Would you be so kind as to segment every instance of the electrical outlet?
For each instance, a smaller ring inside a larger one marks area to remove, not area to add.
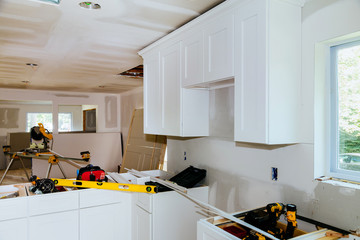
[[[184,160],[187,160],[187,155],[185,154],[187,154],[185,150],[184,153]]]
[[[271,170],[271,178],[273,181],[277,181],[278,179],[278,168],[274,167],[272,167]]]

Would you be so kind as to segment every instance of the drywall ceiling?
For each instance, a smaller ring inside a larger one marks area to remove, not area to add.
[[[141,86],[143,82],[141,78],[118,76],[122,72],[142,64],[142,59],[137,55],[138,51],[224,0],[99,0],[95,2],[101,5],[101,10],[85,9],[79,6],[80,0],[61,0],[59,5],[46,3],[34,0],[0,0],[0,87],[54,90],[97,92],[123,92]],[[39,66],[29,66],[25,63],[34,63]]]

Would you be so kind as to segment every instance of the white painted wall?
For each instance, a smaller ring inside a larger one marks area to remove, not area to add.
[[[26,90],[4,89],[0,89],[0,100],[25,100],[52,101],[52,111],[54,114],[54,146],[53,150],[64,156],[75,157],[79,158],[81,151],[89,150],[91,154],[91,164],[98,165],[107,171],[117,171],[117,167],[121,162],[120,122],[120,94],[90,93],[63,92],[49,91]],[[57,115],[59,105],[97,105],[97,133],[57,134]],[[39,176],[45,176],[47,164],[35,169],[34,173],[39,173]],[[65,171],[71,177],[76,176],[76,172],[73,167],[69,166]],[[25,131],[21,129],[7,129],[6,132],[13,131],[11,132]],[[53,171],[56,176],[60,176],[56,166]],[[34,160],[35,167],[37,165]]]
[[[123,135],[124,148],[125,150],[125,146],[127,139],[129,128],[131,121],[133,110],[136,109],[143,108],[143,88],[141,87],[127,92],[120,94],[121,102],[121,131]]]
[[[18,126],[18,128],[0,128],[0,136],[5,136],[8,134],[6,133],[15,132],[25,132],[27,123],[26,124],[27,116],[26,118],[28,112],[39,113],[43,113],[41,112],[47,113],[51,113],[52,111],[52,105],[50,104],[0,104],[0,108],[12,108],[19,109]]]
[[[58,105],[97,105],[97,132],[120,132],[120,98],[119,94],[91,93],[87,93],[47,91],[14,89],[0,89],[0,100],[35,100],[52,101],[53,109],[53,113],[55,114],[54,123],[54,133],[57,133],[57,121]]]
[[[83,117],[82,106],[80,105],[59,105],[58,112],[65,113],[72,113],[72,131],[83,131]]]
[[[53,149],[55,152],[68,157],[81,158],[80,152],[85,151],[89,151],[91,155],[90,162],[82,164],[85,165],[90,164],[98,166],[107,171],[117,172],[117,167],[121,162],[120,133],[82,133],[60,134],[54,134],[54,145]],[[48,162],[44,160],[33,159],[33,174],[34,174],[40,177],[45,177],[48,169]],[[66,162],[61,164],[68,178],[71,177],[76,177],[76,168]],[[58,167],[59,166],[53,166],[50,177],[63,177]]]
[[[294,145],[270,146],[241,143],[236,143],[229,137],[214,137],[187,139],[168,139],[168,170],[177,172],[190,165],[207,169],[208,173],[207,182],[210,187],[210,203],[228,212],[238,211],[265,205],[271,202],[280,201],[286,203],[293,203],[297,205],[299,214],[345,229],[355,229],[360,227],[360,190],[341,186],[336,186],[325,183],[314,181],[315,173],[314,165],[323,159],[314,159],[314,98],[316,97],[314,88],[315,82],[315,43],[354,32],[360,31],[360,2],[356,0],[312,0],[303,8],[302,83],[302,123],[303,143]],[[271,180],[271,167],[277,167],[279,171],[279,180],[275,182]],[[183,160],[184,151],[187,151],[187,161]],[[320,122],[317,129],[322,127]]]

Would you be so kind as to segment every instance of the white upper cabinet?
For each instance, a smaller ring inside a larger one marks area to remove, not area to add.
[[[185,87],[194,85],[202,83],[204,80],[204,37],[202,29],[198,31],[192,31],[184,37],[182,44],[182,54],[183,58],[182,65],[182,71],[183,75],[182,82],[182,86]]]
[[[162,83],[160,77],[160,57],[159,52],[151,52],[144,56],[144,110],[144,133],[158,133],[161,131],[162,121]]]
[[[144,59],[144,133],[151,134],[177,136],[209,136],[209,98],[208,91],[199,89],[183,89],[181,86],[181,60],[181,48],[182,44],[181,41],[169,41],[157,48],[146,52],[142,55]]]
[[[145,133],[178,136],[209,136],[209,92],[207,88],[228,86],[230,80],[234,85],[234,135],[235,141],[265,144],[286,144],[299,142],[298,136],[301,69],[301,6],[302,0],[228,0],[221,4],[139,52],[144,59],[144,125]]]
[[[301,9],[299,5],[279,0],[254,0],[236,9],[235,18],[235,101],[234,109],[235,141],[250,142],[268,144],[277,144],[294,143],[298,141],[299,97],[301,70]]]
[[[162,120],[162,129],[161,133],[166,135],[170,135],[177,136],[181,135],[180,130],[180,111],[181,107],[180,102],[180,85],[181,81],[180,74],[180,41],[174,44],[164,48],[160,50],[161,64],[161,79],[163,87],[162,90],[162,114],[161,112]]]
[[[230,78],[234,76],[234,20],[233,11],[228,11],[230,12],[223,13],[219,16],[217,16],[209,21],[207,23],[204,30],[204,64],[204,81],[207,82],[218,81],[224,79]]]

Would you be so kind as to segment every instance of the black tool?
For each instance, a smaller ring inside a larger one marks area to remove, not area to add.
[[[30,177],[30,182],[31,180],[34,186],[30,189],[30,190],[35,193],[37,190],[41,191],[41,193],[45,194],[47,193],[51,193],[55,191],[55,184],[53,180],[45,178],[41,179],[35,175]]]

